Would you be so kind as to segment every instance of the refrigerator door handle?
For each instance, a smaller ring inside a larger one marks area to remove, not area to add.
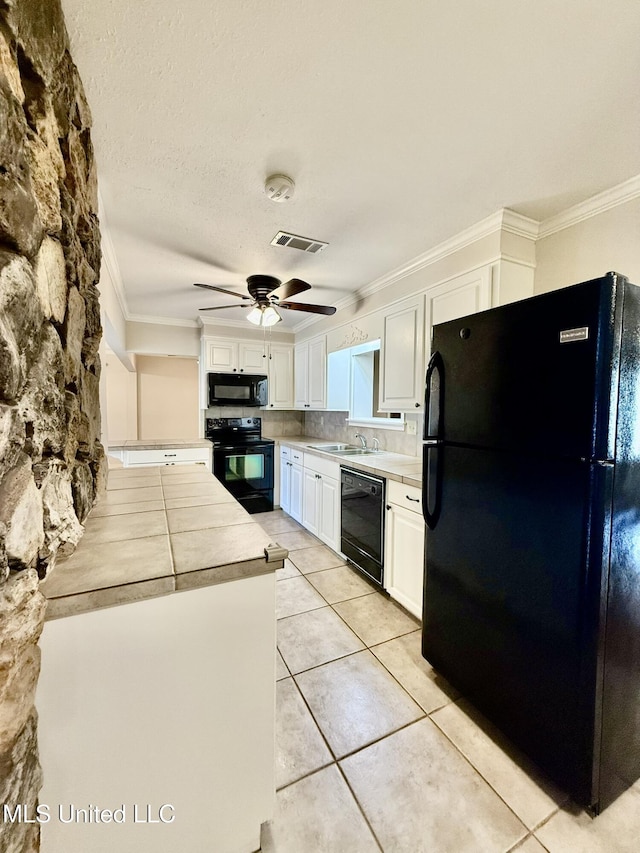
[[[423,445],[423,493],[422,508],[424,520],[428,528],[432,530],[436,527],[441,511],[442,483],[442,441],[433,440]],[[435,454],[435,471],[432,467],[433,454]]]
[[[443,420],[444,386],[444,364],[440,352],[436,350],[432,355],[427,368],[425,382],[424,420],[423,433],[423,441],[433,437],[440,438]],[[432,406],[434,389],[437,393],[437,408],[435,422],[435,432],[432,428]]]

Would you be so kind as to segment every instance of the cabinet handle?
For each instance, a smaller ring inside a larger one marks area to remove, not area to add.
[[[420,502],[420,499],[418,498],[413,498],[408,495],[405,495],[406,499],[413,502]]]
[[[386,506],[386,510],[391,510],[391,505],[387,504]]]
[[[178,455],[175,453],[168,453],[170,454],[165,453],[164,456],[166,458],[171,457],[175,457]]]
[[[419,408],[420,407],[420,403],[418,402],[416,402],[415,405],[416,408]]]
[[[233,372],[237,372],[237,368],[233,368]]]

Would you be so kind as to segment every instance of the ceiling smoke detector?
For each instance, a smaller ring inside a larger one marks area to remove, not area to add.
[[[280,203],[288,201],[293,196],[295,189],[294,181],[288,176],[279,174],[268,177],[265,183],[265,193],[271,201]]]

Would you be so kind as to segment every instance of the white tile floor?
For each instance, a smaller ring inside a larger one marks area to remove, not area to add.
[[[542,853],[638,853],[640,849],[640,782],[594,820],[575,806],[520,755],[475,710],[433,671],[420,654],[420,625],[280,510],[253,517],[278,541],[291,549],[289,559],[278,573],[277,748],[277,810],[275,820],[262,829],[263,853],[494,853]]]

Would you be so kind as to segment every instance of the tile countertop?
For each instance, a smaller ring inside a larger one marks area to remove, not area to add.
[[[107,489],[91,512],[85,524],[85,534],[71,557],[59,559],[52,573],[41,584],[41,590],[48,600],[47,619],[53,619],[185,590],[272,572],[283,566],[287,551],[274,543],[271,538],[205,467],[200,465],[117,469],[109,471]]]
[[[121,451],[124,450],[148,450],[163,449],[212,447],[209,440],[201,438],[187,439],[148,439],[126,440],[117,444],[109,445],[109,450]]]
[[[418,488],[422,488],[422,461],[420,457],[413,457],[397,453],[383,451],[367,456],[336,454],[315,449],[308,446],[315,444],[331,444],[333,440],[326,438],[319,438],[311,436],[287,436],[274,438],[276,445],[284,445],[294,447],[311,454],[323,457],[329,457],[352,468],[407,484]]]

